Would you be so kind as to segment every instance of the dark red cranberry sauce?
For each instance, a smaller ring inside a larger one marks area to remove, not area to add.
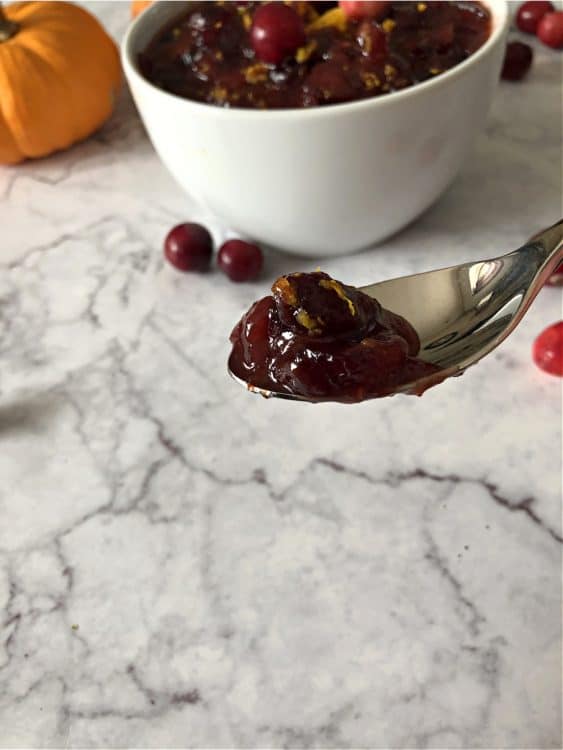
[[[383,18],[348,18],[338,6],[325,11],[327,3],[303,2],[288,3],[296,19],[282,19],[287,38],[281,38],[280,25],[268,30],[269,17],[281,14],[269,11],[269,5],[257,2],[195,2],[190,11],[159,32],[138,60],[144,76],[158,87],[182,97],[223,107],[260,108],[301,108],[360,100],[399,90],[434,77],[460,63],[482,46],[490,34],[491,20],[488,10],[478,2],[433,2],[390,2]]]
[[[416,331],[405,319],[385,309],[375,300],[354,287],[345,285],[322,272],[298,273],[280,277],[272,287],[272,295],[257,301],[243,317],[231,334],[232,350],[229,365],[232,372],[251,385],[262,389],[302,396],[312,401],[337,401],[351,403],[392,393],[400,386],[439,372],[439,368],[416,357],[421,346]]]

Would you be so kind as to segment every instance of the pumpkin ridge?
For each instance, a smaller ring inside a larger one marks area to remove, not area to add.
[[[48,13],[43,13],[41,25],[26,28],[34,33],[21,33],[21,44],[38,54],[53,70],[58,79],[65,82],[66,95],[62,99],[69,111],[68,122],[74,124],[74,132],[72,142],[82,139],[103,124],[114,108],[115,95],[120,87],[122,79],[119,57],[115,44],[95,18],[79,7],[72,6],[72,23],[55,11],[60,3],[54,2],[40,3],[43,9],[46,5]],[[111,74],[113,80],[110,97],[105,102],[99,98],[90,100],[90,91],[102,88]],[[74,82],[60,75],[59,66],[63,71],[74,66],[82,68],[80,80]],[[112,71],[101,67],[96,63],[97,56],[102,52],[111,57]],[[65,47],[65,37],[67,38],[68,54],[62,54],[61,47]],[[76,40],[83,33],[86,37],[77,45]],[[92,20],[97,24],[90,28]],[[53,64],[57,58],[57,65]]]
[[[74,142],[83,137],[72,116],[78,102],[73,101],[69,106],[69,99],[74,99],[71,86],[65,85],[64,78],[61,78],[60,73],[50,54],[52,52],[59,54],[59,50],[53,46],[54,42],[49,38],[51,30],[42,29],[42,33],[39,38],[42,43],[37,49],[37,33],[34,27],[23,25],[20,41],[20,46],[27,51],[29,55],[35,58],[37,65],[46,67],[59,85],[60,91],[53,104],[58,107],[65,107],[66,113],[64,119],[67,127],[72,128],[72,132],[61,143],[57,145],[57,149],[61,149],[70,145],[67,141]],[[34,37],[24,32],[32,30],[36,36]],[[40,39],[43,35],[46,39]]]
[[[27,151],[25,143],[25,136],[22,140],[18,127],[14,128],[13,121],[20,121],[24,119],[24,113],[15,93],[18,89],[15,83],[11,81],[8,71],[14,70],[19,73],[23,66],[17,62],[17,57],[22,55],[22,47],[4,43],[0,47],[0,89],[3,93],[0,99],[0,108],[4,121],[13,141],[21,153],[23,158],[27,156]]]
[[[36,11],[36,6],[43,4],[35,0],[25,0],[20,2],[13,2],[6,6],[3,6],[4,12],[8,19],[18,24],[24,23],[26,19]]]
[[[52,91],[53,86],[57,85],[59,92],[57,96],[53,96],[49,103],[57,108],[58,112],[58,119],[66,124],[67,130],[64,138],[60,138],[56,143],[56,150],[67,148],[74,142],[81,138],[81,133],[73,119],[73,106],[69,105],[69,95],[70,87],[65,84],[65,80],[61,77],[59,72],[52,62],[48,55],[43,55],[40,51],[33,48],[26,44],[22,34],[22,39],[19,46],[26,51],[30,59],[34,59],[35,68],[47,73],[47,79],[50,79],[49,83],[46,82],[45,89]],[[68,128],[72,128],[72,132],[68,133]],[[48,118],[41,118],[45,123]]]
[[[114,42],[97,19],[86,10],[63,1],[13,3],[6,16],[20,26],[16,35],[0,46],[0,163],[13,162],[28,157],[39,157],[67,147],[85,138],[101,126],[111,113],[122,78],[118,52]]]
[[[0,105],[0,163],[7,164],[15,164],[22,160],[22,154],[7,123]]]

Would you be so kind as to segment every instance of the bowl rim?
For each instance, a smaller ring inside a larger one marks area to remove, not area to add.
[[[489,54],[502,38],[509,25],[508,0],[481,0],[492,15],[492,29],[490,35],[482,46],[467,58],[450,69],[433,78],[413,85],[399,91],[386,93],[385,95],[347,102],[304,108],[259,109],[236,107],[222,107],[181,97],[158,87],[143,76],[139,70],[133,49],[139,30],[160,12],[159,6],[165,2],[156,2],[137,16],[128,27],[120,45],[122,62],[127,80],[134,78],[137,83],[171,101],[182,102],[181,106],[220,118],[234,119],[241,118],[252,118],[290,120],[301,118],[307,119],[331,115],[344,116],[370,108],[384,108],[406,100],[411,99],[438,88],[459,77]],[[179,5],[185,4],[173,2]]]

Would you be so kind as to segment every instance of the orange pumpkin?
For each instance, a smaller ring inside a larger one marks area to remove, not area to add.
[[[13,164],[28,158],[42,157],[85,138],[102,125],[111,113],[121,82],[121,72],[118,52],[115,44],[95,18],[81,7],[66,2],[46,1],[16,2],[0,10],[0,163]]]
[[[131,14],[134,19],[138,15],[149,6],[152,4],[152,0],[133,0],[131,4]]]

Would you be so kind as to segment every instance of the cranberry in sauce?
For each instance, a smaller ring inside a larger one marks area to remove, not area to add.
[[[379,0],[340,0],[339,4],[347,16],[353,18],[374,18],[376,19],[384,17],[388,11],[391,4],[390,2],[383,2]]]
[[[305,397],[312,401],[336,401],[352,403],[394,392],[398,387],[435,374],[440,368],[416,358],[421,344],[416,331],[405,319],[383,308],[377,301],[353,287],[345,285],[322,272],[293,274],[280,277],[272,287],[272,295],[257,301],[243,317],[231,334],[232,352],[229,363],[232,373],[254,387]]]
[[[259,7],[254,14],[251,30],[251,43],[257,58],[265,62],[277,65],[282,62],[284,58],[295,53],[299,47],[305,43],[305,31],[303,21],[295,9],[281,2],[271,2]]]
[[[484,44],[490,33],[491,20],[489,11],[478,2],[393,2],[349,3],[347,12],[338,7],[323,8],[331,4],[311,2],[273,3],[193,2],[188,11],[158,33],[139,58],[141,72],[156,86],[185,98],[218,106],[265,109],[313,107],[365,99],[400,90],[439,75],[462,62]],[[359,6],[370,6],[370,13],[356,16]]]

